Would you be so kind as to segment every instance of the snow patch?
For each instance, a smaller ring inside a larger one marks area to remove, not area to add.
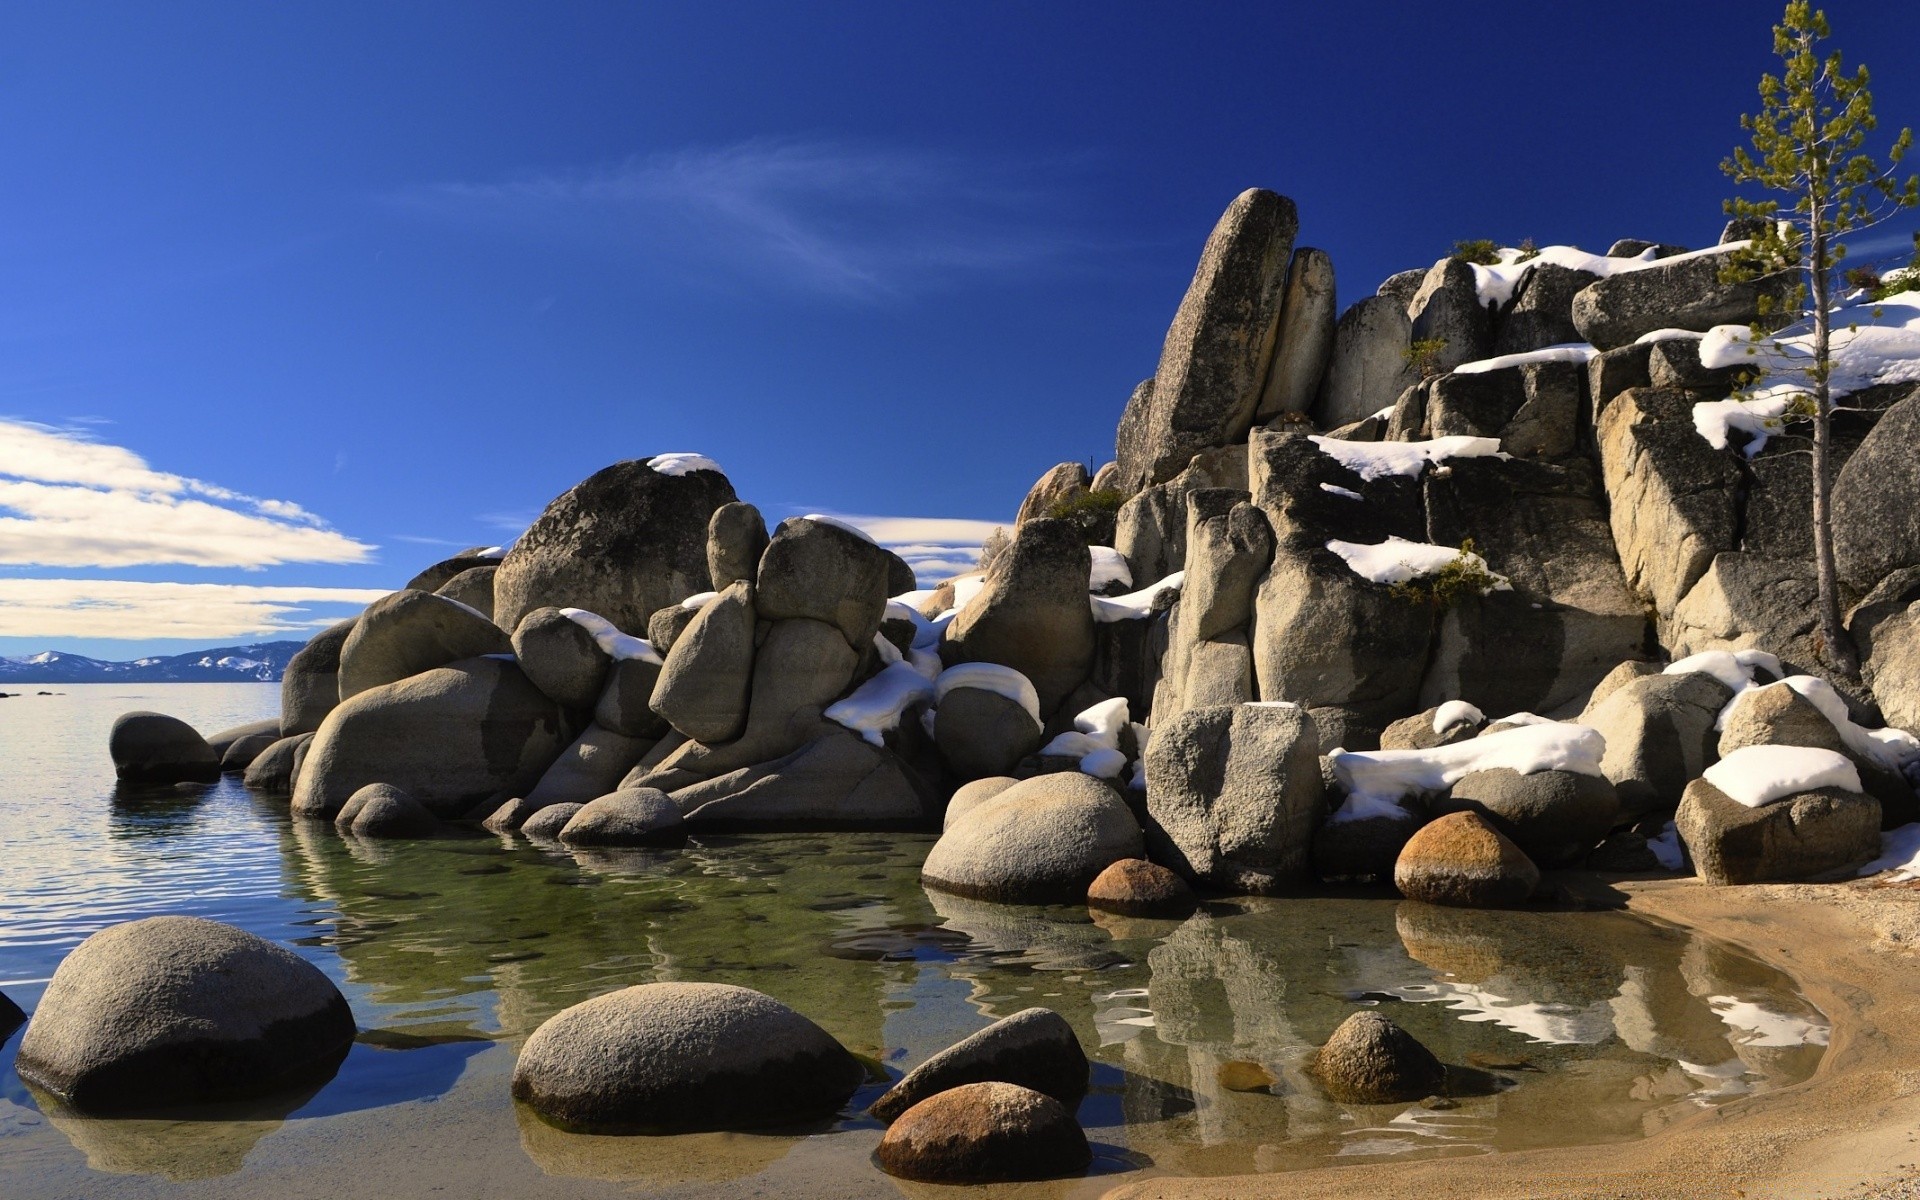
[[[1352,442],[1311,434],[1309,438],[1322,451],[1367,481],[1393,476],[1418,476],[1429,463],[1438,463],[1450,458],[1505,457],[1496,438],[1459,435],[1415,442]]]
[[[1393,799],[1366,795],[1353,795],[1346,798],[1340,806],[1327,820],[1326,824],[1341,824],[1355,821],[1375,819],[1402,821],[1413,820],[1413,815]]]
[[[879,544],[868,532],[843,519],[828,515],[815,513],[803,515],[800,519],[827,525],[848,533],[872,544]]]
[[[1484,713],[1477,707],[1465,701],[1454,700],[1443,703],[1436,709],[1432,724],[1435,735],[1443,735],[1449,730],[1459,725],[1466,724],[1477,726],[1485,722]]]
[[[724,471],[713,459],[701,454],[686,452],[676,452],[654,456],[644,464],[659,474],[681,478],[696,471],[711,471],[724,476]]]
[[[1319,486],[1322,490],[1331,494],[1358,501],[1364,501],[1364,496],[1360,493],[1334,484],[1322,482]]]
[[[1113,582],[1129,588],[1133,583],[1130,569],[1124,556],[1114,548],[1103,546],[1089,546],[1091,565],[1089,583],[1089,591],[1097,591]]]
[[[1828,787],[1859,793],[1863,791],[1856,767],[1847,757],[1834,751],[1798,746],[1760,745],[1738,749],[1705,770],[1701,777],[1735,802],[1754,809],[1794,795]]]
[[[1675,822],[1669,819],[1659,834],[1647,840],[1647,846],[1663,869],[1672,872],[1679,872],[1685,870],[1685,855]]]
[[[913,665],[903,661],[894,661],[845,698],[828,707],[823,716],[850,729],[875,746],[884,745],[884,734],[897,729],[903,713],[916,702],[931,700],[935,693],[934,683]]]
[[[1717,650],[1701,652],[1678,660],[1663,669],[1665,675],[1700,673],[1711,675],[1738,694],[1753,683],[1755,670],[1763,670],[1777,678],[1785,673],[1777,656],[1751,649],[1736,651]]]
[[[1831,390],[1836,398],[1880,384],[1920,382],[1920,290],[1909,290],[1875,303],[1871,301],[1839,307],[1831,313]],[[1755,339],[1750,327],[1735,325],[1717,326],[1703,337],[1700,350],[1701,363],[1708,368],[1749,367],[1765,373],[1761,384],[1752,391],[1753,398],[1787,398],[1811,389],[1807,372],[1813,361],[1814,334],[1810,317],[1774,335]]]
[[[941,673],[936,682],[936,703],[942,703],[954,688],[966,687],[997,693],[1022,706],[1038,725],[1042,723],[1036,690],[1025,675],[1007,666],[989,663],[965,663],[948,668]]]
[[[1390,536],[1385,542],[1371,545],[1334,540],[1327,542],[1327,549],[1341,557],[1354,573],[1375,583],[1394,585],[1436,574],[1461,559],[1468,566],[1489,574],[1493,581],[1486,591],[1510,591],[1511,582],[1488,571],[1486,562],[1476,554],[1457,548],[1412,542]]]
[[[1479,374],[1536,363],[1570,362],[1585,365],[1601,352],[1587,343],[1571,343],[1552,346],[1533,351],[1504,355],[1463,364],[1453,369],[1453,374]]]
[[[1533,267],[1547,263],[1600,276],[1604,278],[1697,258],[1723,254],[1747,247],[1749,242],[1739,241],[1663,258],[1655,258],[1655,250],[1649,249],[1633,257],[1614,258],[1590,253],[1571,246],[1548,246],[1523,259],[1527,252],[1516,248],[1503,248],[1498,251],[1498,262],[1492,265],[1472,264],[1481,303],[1507,304],[1512,298],[1521,280]]]
[[[1573,723],[1545,722],[1521,726],[1451,745],[1424,750],[1396,750],[1361,752],[1334,751],[1331,755],[1336,776],[1349,795],[1391,800],[1412,794],[1445,790],[1467,773],[1503,767],[1524,775],[1552,769],[1600,777],[1600,760],[1605,751],[1605,738],[1594,728]]]
[[[1652,345],[1668,341],[1689,340],[1701,340],[1707,335],[1698,331],[1670,328],[1652,331],[1636,339],[1633,345]]]
[[[1881,833],[1881,855],[1861,868],[1859,872],[1861,876],[1873,875],[1888,871],[1894,872],[1889,882],[1905,882],[1920,878],[1920,822],[1907,824]]]
[[[663,666],[664,660],[649,641],[623,633],[608,620],[588,611],[575,608],[562,608],[559,613],[590,634],[601,649],[616,661],[638,660]]]
[[[707,604],[718,598],[720,593],[716,591],[706,591],[687,596],[679,605],[682,609],[697,610],[704,608]]]
[[[1117,597],[1089,596],[1090,604],[1095,620],[1101,624],[1153,616],[1154,600],[1163,592],[1178,591],[1184,584],[1184,570],[1174,572],[1149,587]]]

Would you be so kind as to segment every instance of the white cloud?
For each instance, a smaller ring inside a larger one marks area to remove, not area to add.
[[[252,497],[200,480],[154,470],[138,454],[121,447],[96,442],[81,431],[54,429],[23,421],[0,419],[0,564],[20,566],[103,567],[161,564],[255,569],[289,562],[354,563],[370,561],[375,547],[339,533],[294,502]]]
[[[914,570],[917,578],[923,585],[936,583],[970,570],[977,564],[982,544],[993,531],[1005,527],[1005,523],[970,519],[906,517],[847,514],[829,514],[856,526],[903,558]]]
[[[357,609],[387,594],[384,590],[314,587],[55,579],[0,579],[0,637],[56,637],[143,640],[172,638],[223,639],[280,633],[304,635],[352,614],[338,609],[344,605]],[[336,609],[336,616],[314,613],[316,606]]]
[[[1039,211],[1060,205],[1061,189],[1032,183],[1060,172],[1061,163],[993,164],[924,152],[820,140],[755,139],[743,143],[643,156],[598,170],[551,173],[498,182],[446,183],[410,189],[390,199],[405,208],[443,218],[485,222],[625,247],[638,253],[691,257],[706,274],[715,266],[755,279],[771,278],[810,290],[873,298],[945,283],[952,275],[1022,272],[1093,248],[1071,233],[1066,215]]]

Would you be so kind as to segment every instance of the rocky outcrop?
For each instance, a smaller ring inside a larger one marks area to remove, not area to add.
[[[782,522],[760,560],[753,600],[759,618],[770,622],[797,617],[823,622],[838,629],[849,646],[863,652],[878,631],[888,596],[890,556],[871,539],[831,521],[800,517]]]
[[[1920,566],[1920,464],[1912,449],[1920,443],[1920,385],[1911,394],[1889,407],[1836,477],[1832,493],[1835,560],[1842,582],[1862,596],[1898,569]]]
[[[84,1112],[101,1114],[263,1096],[326,1080],[345,1057],[355,1035],[355,1022],[341,993],[321,971],[290,951],[228,925],[193,917],[165,916],[113,925],[85,939],[67,955],[54,974],[20,1043],[16,1066],[21,1077]]]
[[[1691,397],[1682,392],[1633,390],[1616,397],[1599,416],[1596,432],[1615,544],[1629,587],[1662,614],[1670,614],[1703,576],[1717,554],[1735,548],[1738,515],[1736,494],[1740,471],[1728,456],[1713,449],[1694,429]]]
[[[1412,342],[1436,344],[1428,358],[1434,370],[1445,373],[1462,364],[1490,357],[1493,332],[1492,315],[1480,299],[1472,264],[1450,256],[1431,268],[1408,306]]]
[[[537,607],[577,608],[600,615],[625,632],[642,632],[653,612],[709,588],[710,575],[707,560],[708,527],[714,510],[737,499],[729,481],[716,470],[670,466],[664,472],[639,459],[604,468],[552,502],[502,559],[495,577],[495,619],[502,628],[516,628],[526,613]]]
[[[546,769],[532,789],[526,792],[526,799],[538,808],[560,803],[586,803],[616,790],[623,779],[652,745],[647,740],[628,738],[596,725],[589,725]]]
[[[1060,463],[1046,471],[1034,484],[1020,505],[1015,521],[1016,527],[1032,519],[1053,515],[1052,510],[1057,506],[1084,495],[1090,490],[1091,478],[1085,465],[1078,462]]]
[[[338,674],[339,695],[342,702],[369,690],[465,659],[513,652],[509,635],[480,614],[453,601],[428,592],[404,590],[375,601],[360,616],[341,649]]]
[[[984,587],[949,624],[942,652],[947,663],[986,662],[1009,666],[1033,682],[1044,718],[1088,676],[1094,654],[1094,623],[1087,596],[1091,562],[1086,545],[1070,522],[1036,518],[1017,529],[1010,549],[988,577]]]
[[[1162,657],[1162,677],[1152,708],[1157,720],[1170,720],[1186,707],[1240,703],[1255,699],[1253,661],[1245,630],[1253,614],[1255,586],[1271,564],[1273,537],[1263,513],[1247,501],[1247,492],[1206,488],[1189,494],[1184,586],[1170,623],[1168,649]]]
[[[1389,296],[1378,295],[1361,300],[1343,313],[1337,325],[1324,381],[1311,413],[1317,426],[1328,429],[1344,426],[1392,406],[1403,392],[1418,380],[1418,371],[1407,359],[1413,331],[1405,304]]]
[[[436,594],[465,605],[491,620],[493,607],[493,580],[497,570],[497,563],[465,569],[434,590]]]
[[[1143,848],[1139,825],[1125,803],[1105,784],[1078,772],[1037,776],[1005,789],[950,823],[923,863],[922,880],[928,886],[970,898],[1020,904],[1076,903],[1085,899],[1089,885],[1111,862],[1141,856]]]
[[[813,1022],[767,996],[745,988],[711,983],[653,983],[626,988],[570,1007],[543,1023],[525,1042],[513,1071],[512,1094],[551,1122],[577,1132],[624,1134],[644,1132],[748,1129],[818,1119],[839,1110],[865,1074],[856,1060]]]
[[[186,722],[164,714],[139,711],[124,714],[115,720],[109,735],[109,750],[118,780],[131,785],[217,782],[221,773],[221,757],[206,740]]]
[[[938,1053],[910,1071],[869,1107],[870,1114],[884,1123],[892,1123],[913,1106],[938,1093],[971,1083],[998,1082],[1015,1084],[1053,1097],[1070,1109],[1076,1107],[1087,1092],[1090,1065],[1069,1022],[1048,1008],[1027,1008],[991,1024]]]
[[[843,729],[831,728],[783,758],[722,774],[672,793],[691,830],[766,831],[801,829],[920,829],[934,824],[938,803],[927,796],[911,771],[889,750],[874,746]]]
[[[1595,274],[1546,262],[1536,262],[1519,280],[1510,303],[1501,313],[1491,351],[1494,356],[1516,354],[1583,341],[1571,315],[1575,296],[1600,278]]]

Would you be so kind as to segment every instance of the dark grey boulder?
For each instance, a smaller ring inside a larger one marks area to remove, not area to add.
[[[917,829],[932,826],[938,806],[922,791],[909,770],[890,750],[873,746],[847,730],[829,730],[780,759],[734,770],[678,790],[671,795],[692,829],[735,832],[810,829]]]
[[[1687,247],[1660,243],[1634,238],[1618,239],[1606,252],[1606,257],[1617,258],[1636,258],[1650,250],[1655,252],[1653,257],[1657,259],[1671,257],[1689,252]]]
[[[573,817],[585,808],[585,804],[576,802],[562,802],[538,808],[519,823],[518,831],[529,839],[544,841],[557,841],[560,834]]]
[[[1369,1104],[1405,1103],[1444,1092],[1446,1069],[1426,1046],[1377,1012],[1360,1011],[1345,1019],[1316,1054],[1309,1071],[1333,1099],[1342,1103]]]
[[[707,536],[707,562],[711,590],[720,591],[742,580],[752,581],[756,576],[760,559],[768,544],[769,538],[764,519],[756,507],[748,503],[736,501],[716,507],[709,521]]]
[[[1837,476],[1832,493],[1835,557],[1841,581],[1861,595],[1868,593],[1883,579],[1903,568],[1920,566],[1920,458],[1913,450],[1920,442],[1920,386],[1912,394],[1889,407]]]
[[[1298,219],[1293,201],[1269,191],[1252,188],[1231,202],[1207,241],[1195,274],[1167,334],[1143,417],[1143,437],[1117,447],[1120,468],[1132,491],[1170,478],[1184,469],[1194,452],[1242,440],[1254,417],[1271,356]]]
[[[330,1078],[356,1035],[354,1019],[338,989],[322,972],[289,950],[230,926],[194,917],[164,916],[115,925],[92,935],[68,954],[56,971],[19,1046],[16,1066],[21,1077],[84,1112],[104,1114],[269,1095]]]
[[[1724,324],[1748,325],[1760,319],[1763,297],[1779,305],[1785,302],[1790,282],[1784,273],[1749,282],[1724,284],[1719,277],[1727,258],[1718,254],[1662,262],[1646,268],[1612,275],[1585,288],[1574,298],[1572,318],[1581,338],[1604,350],[1630,344],[1643,335],[1665,328],[1703,332]]]
[[[1114,860],[1142,857],[1144,848],[1138,823],[1124,801],[1107,785],[1079,772],[1040,775],[1003,790],[950,823],[923,863],[922,880],[928,886],[971,898],[1017,904],[1082,903],[1091,882]]]
[[[861,652],[870,645],[880,624],[889,594],[889,556],[873,540],[831,521],[797,517],[782,522],[761,557],[754,592],[754,604],[761,619],[772,621],[804,617],[837,627],[850,646]]]
[[[436,594],[466,605],[491,620],[493,607],[493,579],[498,567],[496,562],[462,571],[434,590]]]
[[[1044,739],[1042,724],[1018,702],[996,692],[974,687],[953,687],[944,695],[934,716],[934,738],[943,760],[959,779],[968,780],[1007,775],[1021,760],[1040,750]]]
[[[1459,810],[1427,823],[1407,841],[1396,861],[1393,876],[1395,885],[1408,899],[1455,907],[1486,908],[1517,907],[1525,903],[1540,883],[1539,869],[1524,852],[1479,813]]]
[[[136,710],[116,718],[109,735],[109,751],[118,778],[122,783],[162,785],[187,782],[206,783],[217,781],[221,773],[221,756],[188,723],[164,714]]]
[[[339,695],[343,702],[362,692],[399,681],[447,664],[486,655],[512,653],[511,639],[500,627],[463,605],[426,591],[402,590],[374,602],[361,615],[342,647],[339,668]]]
[[[20,1007],[4,994],[0,992],[0,1043],[4,1043],[27,1019],[26,1015]]]
[[[1850,874],[1880,854],[1881,809],[1878,801],[1869,796],[1830,787],[1791,796],[1754,809],[1738,803],[1702,777],[1689,784],[1674,820],[1698,875],[1709,884],[1741,884],[1797,880]]]
[[[483,657],[435,669],[355,695],[334,711],[306,749],[306,757],[294,782],[292,810],[296,815],[331,819],[354,792],[369,783],[387,782],[411,794],[438,817],[455,817],[495,794],[525,795],[572,738],[565,712],[535,687],[514,663]]]
[[[1550,770],[1521,774],[1505,767],[1469,772],[1455,783],[1447,796],[1433,800],[1429,807],[1435,815],[1466,810],[1486,816],[1538,864],[1554,867],[1585,855],[1613,827],[1621,808],[1613,787],[1605,778],[1574,772]]]
[[[1402,806],[1392,806],[1362,815],[1331,814],[1314,833],[1311,854],[1314,873],[1322,882],[1338,884],[1367,884],[1391,882],[1397,860],[1405,846],[1422,825],[1422,818]]]
[[[756,599],[751,583],[738,581],[700,609],[668,651],[650,701],[651,709],[689,739],[710,744],[728,741],[738,735],[747,717],[755,654]]]
[[[303,750],[315,735],[311,732],[279,739],[255,756],[243,775],[243,782],[249,788],[278,793],[290,793],[293,786],[297,752]]]
[[[730,483],[718,471],[698,469],[677,474],[661,473],[643,460],[628,460],[603,469],[553,501],[501,561],[495,580],[495,620],[504,628],[515,628],[527,612],[538,607],[577,608],[598,614],[623,630],[643,629],[653,612],[709,588],[708,527],[714,510],[737,499]]]
[[[1132,473],[1136,464],[1148,461],[1151,457],[1149,421],[1154,384],[1154,379],[1150,377],[1137,384],[1130,394],[1116,427],[1114,489],[1129,497],[1142,489]],[[986,568],[984,552],[980,566]]]
[[[1007,1082],[971,1083],[933,1095],[907,1111],[888,1129],[875,1153],[875,1162],[888,1174],[905,1179],[948,1184],[1061,1178],[1081,1174],[1091,1162],[1091,1147],[1069,1108],[1048,1095]]]
[[[1491,352],[1495,356],[1524,353],[1583,340],[1571,316],[1575,296],[1586,287],[1598,281],[1598,275],[1550,263],[1538,262],[1521,277],[1508,306],[1500,314]]]
[[[1086,545],[1070,521],[1034,518],[1017,529],[1011,546],[980,592],[949,624],[941,653],[950,665],[963,662],[989,662],[1008,666],[1026,676],[1035,686],[1043,718],[1053,711],[1066,696],[1085,681],[1092,664],[1095,636],[1087,588],[1092,562]]]
[[[501,802],[481,823],[483,828],[491,832],[504,834],[516,831],[531,817],[541,810],[524,798],[514,797]]]
[[[562,843],[572,846],[614,847],[676,845],[685,842],[686,830],[679,808],[663,793],[653,789],[632,789],[612,792],[589,801],[561,828],[558,837]]]
[[[1701,400],[1725,398],[1737,387],[1750,368],[1743,364],[1721,368],[1710,368],[1703,365],[1700,355],[1701,340],[1692,338],[1671,338],[1654,343],[1649,359],[1649,374],[1653,388],[1680,389],[1694,393]]]
[[[1194,708],[1156,726],[1145,753],[1148,821],[1146,831],[1153,858],[1196,882],[1239,893],[1268,893],[1308,879],[1311,836],[1325,809],[1324,788],[1320,770],[1318,733],[1305,709],[1292,705],[1240,704]]]
[[[1305,414],[1314,402],[1332,356],[1337,314],[1335,278],[1330,256],[1320,249],[1303,247],[1296,250],[1288,270],[1274,349],[1254,421],[1264,423],[1284,414]]]
[[[1392,405],[1420,376],[1408,359],[1413,330],[1404,302],[1382,294],[1361,300],[1343,313],[1336,327],[1326,373],[1311,413],[1317,425],[1325,429],[1343,426],[1368,417]]]
[[[438,830],[439,821],[414,798],[402,790],[383,783],[374,783],[357,790],[348,800],[335,819],[335,827],[360,837],[381,838],[408,838],[429,836]]]
[[[342,621],[319,633],[289,660],[281,680],[281,733],[286,737],[315,732],[340,699],[338,676],[341,651],[358,620]]]
[[[281,737],[279,718],[267,718],[216,733],[207,739],[208,743],[221,758],[221,770],[223,774],[243,774],[257,757]]]
[[[463,552],[425,568],[406,583],[403,589],[430,592],[436,592],[466,572],[497,567],[501,559],[496,555],[483,555],[476,552]]]
[[[1596,421],[1611,401],[1628,390],[1651,387],[1651,344],[1633,344],[1597,354],[1588,364],[1589,395],[1591,399],[1593,416]]]
[[[594,708],[594,722],[604,728],[631,738],[657,739],[668,731],[669,725],[650,706],[652,694],[657,686],[662,664],[641,658],[617,659],[611,664],[603,691]]]
[[[543,607],[530,610],[513,630],[511,641],[516,660],[535,686],[562,706],[575,712],[594,708],[602,694],[612,659],[586,627],[554,608]]]
[[[657,611],[649,618],[647,625],[647,639],[658,654],[664,657],[701,610],[706,601],[697,601],[691,596],[688,603],[676,604]]]
[[[543,1023],[525,1042],[513,1071],[512,1094],[548,1121],[572,1131],[607,1134],[709,1130],[739,1130],[798,1123],[833,1115],[865,1077],[863,1068],[843,1047],[811,1021],[767,996],[745,988],[713,983],[652,983],[627,988],[572,1006]]]
[[[1016,1084],[1050,1096],[1071,1108],[1076,1108],[1088,1089],[1090,1065],[1070,1024],[1055,1011],[1034,1006],[995,1022],[938,1053],[910,1071],[869,1107],[869,1114],[889,1125],[914,1105],[938,1093],[970,1083],[997,1082]]]

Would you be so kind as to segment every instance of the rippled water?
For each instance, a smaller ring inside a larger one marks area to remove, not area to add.
[[[61,955],[87,933],[120,919],[184,911],[233,922],[299,949],[343,987],[365,1032],[335,1080],[311,1094],[189,1122],[87,1120],[29,1093],[10,1068],[16,1033],[0,1058],[0,1196],[529,1195],[670,1194],[899,1195],[868,1161],[880,1129],[859,1117],[808,1134],[596,1139],[557,1132],[513,1106],[505,1088],[518,1041],[558,1009],[604,991],[647,980],[709,980],[755,987],[804,1012],[854,1050],[901,1071],[991,1020],[1037,1003],[1065,1014],[1095,1059],[1095,1082],[1079,1114],[1098,1146],[1095,1178],[998,1192],[1098,1196],[1123,1172],[1213,1174],[1638,1138],[1704,1106],[1804,1079],[1821,1057],[1827,1025],[1786,976],[1695,934],[1612,913],[1469,913],[1368,896],[1217,903],[1182,923],[1091,916],[1085,909],[998,907],[922,891],[916,873],[930,836],[853,834],[710,838],[676,852],[575,852],[476,835],[409,843],[350,843],[233,783],[141,796],[116,795],[104,743],[114,715],[141,706],[172,712],[208,731],[274,712],[272,685],[62,687],[66,695],[0,700],[0,790],[10,811],[0,836],[0,988],[31,1010]],[[1359,1006],[1378,1006],[1457,1068],[1467,1094],[1437,1105],[1343,1106],[1324,1101],[1300,1071],[1310,1049]]]

